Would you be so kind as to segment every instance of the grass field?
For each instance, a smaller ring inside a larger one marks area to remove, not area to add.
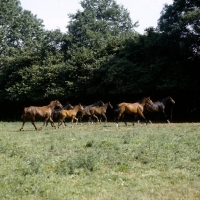
[[[0,199],[35,199],[46,199],[50,200],[65,199],[78,199],[85,200],[92,199],[96,200],[105,199],[111,200],[136,199],[141,200],[162,199],[171,200],[175,199],[179,200],[182,199],[189,200],[200,199],[200,123],[152,124],[146,126],[145,124],[137,124],[134,126],[126,126],[121,122],[117,130],[114,123],[105,123],[89,125],[86,123],[72,127],[67,127],[58,129],[54,129],[49,126],[40,131],[35,131],[31,123],[26,123],[23,131],[20,132],[21,122],[0,122]],[[43,124],[40,122],[36,122],[37,127]]]

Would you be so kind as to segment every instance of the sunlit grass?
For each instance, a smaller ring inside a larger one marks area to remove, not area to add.
[[[23,131],[20,132],[21,122],[10,123],[0,122],[0,199],[112,199],[200,199],[200,123],[170,124],[151,124],[151,125],[137,124],[126,127],[122,122],[117,129],[114,123],[105,123],[89,125],[86,122],[81,125],[74,125],[72,129],[69,124],[66,128],[54,129],[49,126],[40,131],[35,131],[31,123],[26,123]],[[37,122],[37,126],[42,124],[41,122]]]

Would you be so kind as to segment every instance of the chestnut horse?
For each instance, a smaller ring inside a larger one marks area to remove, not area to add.
[[[99,120],[97,116],[98,115],[100,115],[100,123],[101,121],[102,115],[104,118],[106,123],[107,121],[106,112],[109,105],[110,108],[114,108],[113,107],[110,103],[111,102],[108,102],[102,106],[98,107],[99,106],[95,106],[89,109],[91,110],[89,110],[92,118],[93,116],[97,121],[98,123],[99,121]]]
[[[65,105],[66,106],[61,107],[63,108],[54,109],[54,111],[52,113],[51,118],[54,120],[52,121],[58,120],[60,111],[63,110],[70,110],[74,108],[68,101]],[[46,125],[47,127],[48,124],[48,120]]]
[[[139,103],[140,102],[130,103],[126,103],[124,102],[117,105],[119,107],[114,111],[117,113],[116,122],[116,126],[118,127],[119,118],[122,116],[123,118],[125,113],[130,114],[135,114],[136,116],[136,114],[140,115],[145,121],[147,125],[147,121],[143,113],[144,109],[144,106],[148,104],[151,105],[153,105],[153,103],[151,99],[149,98],[151,97],[146,97],[148,98],[143,98],[143,100]],[[127,123],[125,120],[125,125],[127,125]],[[133,124],[134,126],[134,123]]]
[[[76,117],[78,111],[80,110],[84,110],[83,106],[80,104],[79,104],[75,106],[74,107],[72,110],[61,110],[59,113],[58,127],[58,129],[60,125],[63,125],[64,127],[63,122],[65,118],[71,118],[71,122],[72,124],[75,119],[76,121],[76,125],[78,121],[78,119]]]
[[[26,121],[27,120],[31,120],[33,125],[35,128],[35,130],[41,130],[47,122],[49,119],[52,125],[52,126],[56,128],[53,121],[51,117],[51,115],[55,107],[61,107],[62,109],[62,104],[57,100],[53,100],[55,101],[51,101],[49,105],[40,107],[33,106],[27,107],[24,108],[24,111],[21,117],[21,118],[23,121],[22,128],[21,126],[20,131],[23,130],[24,125]],[[35,124],[35,119],[38,118],[44,118],[44,122],[41,128],[38,129]]]

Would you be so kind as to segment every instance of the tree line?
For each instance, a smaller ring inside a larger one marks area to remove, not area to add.
[[[200,62],[200,1],[192,0],[174,0],[171,5],[164,5],[156,28],[148,27],[143,35],[134,30],[140,23],[131,21],[129,11],[121,5],[117,4],[115,0],[84,0],[80,2],[82,9],[73,14],[69,14],[70,20],[66,28],[66,34],[58,30],[45,30],[42,20],[29,11],[22,8],[19,0],[1,0],[0,5],[0,95],[1,109],[0,120],[11,119],[20,120],[20,115],[24,106],[34,105],[46,105],[46,102],[57,99],[64,103],[66,102],[88,104],[99,99],[116,103],[124,101],[133,102],[144,96],[150,95],[152,99],[157,100],[169,95],[178,102],[175,108],[177,119],[192,118],[197,119],[200,112],[199,106],[200,96],[199,84]]]

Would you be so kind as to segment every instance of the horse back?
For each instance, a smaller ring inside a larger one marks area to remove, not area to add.
[[[97,107],[95,106],[91,108],[90,111],[91,114],[101,114],[102,112],[102,108],[101,107]]]
[[[143,106],[140,105],[142,104],[135,102],[137,103],[131,103],[127,104],[125,108],[125,112],[129,114],[136,113],[138,112],[138,108],[139,109],[143,111]]]
[[[145,111],[146,110],[149,112],[160,112],[165,109],[165,107],[163,103],[159,101],[155,101],[157,102],[154,102],[152,106],[147,104],[145,107]]]
[[[73,116],[76,116],[77,112],[76,110],[61,110],[59,113],[59,117],[62,118],[69,118]]]
[[[28,118],[33,117],[41,118],[48,117],[51,115],[52,111],[52,110],[45,106],[43,107],[39,107],[32,106],[28,107],[25,107],[24,110],[24,114],[22,114]]]

